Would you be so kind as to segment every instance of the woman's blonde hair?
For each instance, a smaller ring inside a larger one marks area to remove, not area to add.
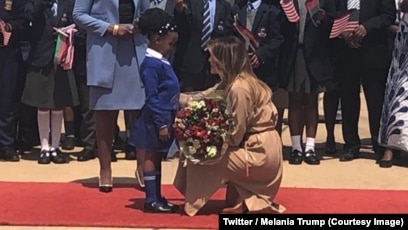
[[[272,92],[268,86],[257,78],[250,64],[249,56],[244,44],[241,40],[234,36],[225,37],[219,38],[209,41],[208,46],[208,51],[215,61],[222,81],[221,86],[228,91],[236,80],[243,80],[247,82],[250,88],[251,98],[253,98],[256,106],[260,106],[266,102],[271,100]]]

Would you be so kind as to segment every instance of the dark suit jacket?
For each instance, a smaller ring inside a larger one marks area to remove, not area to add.
[[[326,18],[316,27],[313,23],[309,14],[307,14],[304,33],[304,41],[303,48],[304,56],[309,76],[313,79],[310,79],[320,85],[325,85],[333,80],[333,64],[330,58],[329,45],[329,37],[334,18],[336,12],[336,8],[334,0],[320,0],[320,8],[326,11]],[[290,23],[285,16],[285,18],[281,30],[284,37],[284,42],[281,47],[279,61],[279,72],[281,87],[286,88],[288,83],[288,81],[293,74],[296,57],[299,44],[299,23]],[[298,1],[294,0],[295,7],[299,13]]]
[[[361,0],[360,7],[360,24],[364,25],[367,31],[367,35],[362,42],[362,47],[358,49],[350,49],[343,40],[338,47],[338,61],[343,62],[348,62],[350,55],[361,55],[362,64],[369,67],[376,68],[388,68],[390,61],[390,54],[388,50],[388,32],[387,34],[388,27],[394,23],[396,19],[396,8],[394,0]],[[338,10],[341,12],[347,10],[347,0],[338,0]]]
[[[86,34],[86,30],[82,28],[79,28],[77,34],[76,32],[74,42],[75,50],[74,55],[73,70],[75,75],[84,76],[86,76],[87,71],[86,66],[86,38],[87,40]]]
[[[24,13],[25,6],[24,1],[20,0],[14,0],[13,2],[12,9],[10,10],[6,10],[5,7],[5,0],[0,0],[0,19],[4,21],[5,23],[9,24],[12,30],[12,35],[9,42],[8,46],[16,46],[16,47],[20,45],[20,41],[24,36],[24,32],[28,27],[28,22],[25,16],[25,11]],[[0,38],[1,40],[0,44],[3,44],[3,36],[0,32]]]
[[[67,26],[73,23],[72,14],[74,4],[74,0],[58,0],[58,10],[57,17],[53,16],[51,8],[50,0],[30,0],[26,11],[31,24],[30,35],[30,40],[31,48],[29,62],[32,66],[43,67],[49,64],[52,60],[54,56],[56,45],[56,34],[53,29],[54,26],[58,28]]]
[[[175,10],[174,13],[175,20],[178,27],[179,35],[179,40],[176,49],[174,60],[174,65],[176,69],[184,72],[196,74],[201,72],[206,68],[208,61],[208,55],[201,48],[201,42],[204,2],[199,0],[185,0],[185,4],[187,4],[187,8],[181,14]],[[226,0],[216,0],[216,11],[214,23],[214,29],[211,36],[214,38],[230,35],[232,34],[232,25],[231,6]]]
[[[280,27],[284,16],[282,11],[276,6],[266,2],[262,2],[257,11],[252,27],[252,33],[260,44],[259,48],[256,50],[256,54],[261,64],[258,68],[254,69],[257,76],[272,88],[278,88],[277,62],[277,58],[279,55],[279,49],[283,41],[283,37],[281,34],[281,29]],[[237,3],[232,9],[233,15],[238,15],[239,20],[242,25],[246,26],[247,12],[247,6],[245,3],[244,7],[240,7]]]

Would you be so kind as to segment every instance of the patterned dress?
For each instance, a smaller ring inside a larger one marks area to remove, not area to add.
[[[408,152],[408,54],[408,14],[405,14],[400,22],[399,30],[395,39],[392,63],[391,64],[387,83],[384,103],[383,108],[383,114],[381,120],[379,139],[379,144],[383,146]]]

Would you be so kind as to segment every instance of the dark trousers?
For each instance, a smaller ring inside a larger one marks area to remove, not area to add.
[[[344,150],[355,150],[359,149],[361,144],[358,132],[358,125],[360,114],[360,87],[362,84],[367,105],[370,131],[372,144],[375,152],[381,154],[382,149],[378,145],[378,138],[381,115],[384,98],[386,79],[388,75],[388,69],[369,66],[363,64],[360,54],[356,52],[355,54],[348,56],[348,60],[338,64],[336,69],[337,79],[339,79],[341,100],[342,118],[342,129],[345,142]]]
[[[87,77],[82,75],[76,75],[76,81],[78,92],[80,103],[80,110],[81,117],[80,122],[80,138],[83,144],[84,144],[84,148],[95,152],[96,144],[96,120],[94,111],[89,109],[89,88],[87,85]]]
[[[19,66],[22,62],[21,52],[18,48],[10,47],[0,47],[0,147],[9,147],[13,146],[15,141],[16,133],[15,113],[19,102],[18,98]]]
[[[18,147],[29,147],[34,146],[40,144],[39,138],[37,116],[37,108],[29,106],[25,104],[20,101],[21,96],[24,89],[27,72],[27,61],[30,49],[30,46],[28,42],[22,42],[21,49],[23,61],[19,67],[19,73],[18,92],[17,96],[18,100],[18,108],[16,116],[17,130],[17,143]]]

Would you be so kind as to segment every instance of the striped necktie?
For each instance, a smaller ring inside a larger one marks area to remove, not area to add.
[[[360,10],[360,0],[348,0],[347,3],[347,8],[348,10],[357,9],[355,10]]]
[[[206,50],[206,46],[211,36],[211,27],[210,12],[209,1],[211,0],[204,0],[204,6],[203,21],[203,25],[201,41],[201,48],[204,50]]]
[[[248,2],[247,7],[247,11],[250,12],[254,12],[255,10],[255,9],[254,5],[250,2]]]

